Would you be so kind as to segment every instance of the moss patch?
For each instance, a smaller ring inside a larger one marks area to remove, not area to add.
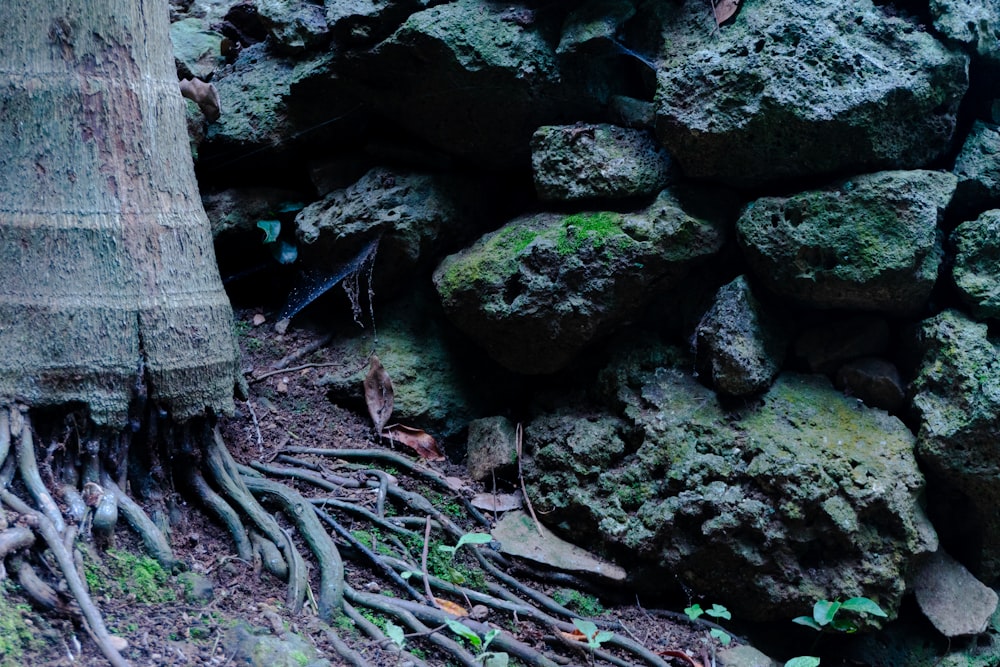
[[[439,289],[443,297],[448,298],[454,291],[479,284],[495,284],[501,282],[506,275],[516,270],[517,260],[538,236],[538,231],[523,225],[508,225],[485,240],[482,246],[476,249],[473,254],[454,259],[444,272],[439,282]]]
[[[625,234],[621,226],[621,216],[617,214],[608,212],[597,212],[595,213],[582,213],[570,215],[564,219],[560,228],[556,248],[560,255],[567,255],[579,251],[588,241],[595,250],[604,247],[611,238],[617,238],[621,249],[632,243],[632,239]]]
[[[22,658],[27,651],[36,651],[44,648],[45,640],[38,636],[37,620],[32,619],[32,610],[27,603],[14,601],[18,594],[14,590],[14,585],[9,582],[3,582],[0,586],[0,667],[20,667],[23,663]]]

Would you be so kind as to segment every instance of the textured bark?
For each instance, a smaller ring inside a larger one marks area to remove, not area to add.
[[[209,228],[195,181],[168,34],[168,6],[163,0],[24,0],[0,3],[0,333],[0,404],[20,400],[34,406],[85,403],[98,424],[123,427],[138,382],[148,386],[149,396],[180,422],[209,410],[229,411],[237,368],[231,309],[218,276]]]

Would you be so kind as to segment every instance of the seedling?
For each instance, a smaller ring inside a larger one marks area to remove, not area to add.
[[[858,631],[858,625],[853,621],[837,615],[842,611],[849,611],[861,616],[873,616],[885,618],[887,614],[873,601],[865,597],[855,597],[842,602],[837,601],[819,600],[814,604],[812,616],[802,616],[792,619],[795,623],[809,627],[819,632],[830,629],[841,632],[852,633]]]
[[[600,648],[606,642],[610,640],[614,637],[614,633],[607,631],[600,631],[594,623],[590,621],[579,619],[573,619],[573,624],[577,629],[586,639],[587,645],[591,652],[590,656],[591,664],[594,664],[594,651]]]
[[[783,667],[818,667],[820,664],[820,658],[811,656],[801,656],[788,660]]]
[[[509,655],[504,652],[488,652],[488,647],[501,631],[495,628],[489,630],[483,638],[466,625],[450,618],[446,623],[453,632],[469,642],[477,652],[476,660],[482,663],[483,667],[507,667],[509,662]]]
[[[704,614],[717,619],[727,620],[731,620],[732,615],[726,607],[718,604],[713,604],[711,608],[707,610],[703,609],[699,604],[696,603],[684,609],[685,614],[692,620],[695,620]],[[726,632],[718,628],[712,628],[708,634],[717,640],[724,646],[729,645],[732,640],[731,636]]]
[[[487,533],[467,533],[461,536],[456,546],[452,547],[444,545],[437,546],[440,551],[448,552],[453,555],[463,546],[469,544],[485,544],[492,541],[492,536]]]

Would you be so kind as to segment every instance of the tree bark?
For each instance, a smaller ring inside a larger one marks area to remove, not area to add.
[[[130,401],[144,392],[178,422],[207,412],[230,412],[238,369],[231,308],[218,275],[210,231],[197,189],[169,39],[167,3],[157,0],[26,0],[0,3],[0,383],[0,404],[86,405],[96,424],[119,429],[126,424]]]

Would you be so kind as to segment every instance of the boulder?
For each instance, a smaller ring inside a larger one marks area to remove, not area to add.
[[[764,197],[747,205],[737,223],[737,239],[756,280],[778,294],[809,307],[852,309],[894,314],[912,314],[924,306],[935,283],[942,254],[938,225],[953,195],[957,178],[947,173],[920,170],[881,172],[854,177],[824,189],[804,192],[787,197]]]
[[[844,390],[847,395],[862,400],[865,404],[892,412],[898,411],[905,403],[906,389],[896,365],[886,360],[873,357],[863,357],[847,362],[837,370],[835,381],[837,388]]]
[[[539,416],[524,429],[529,458],[523,468],[536,512],[563,536],[631,563],[637,580],[648,589],[654,581],[679,579],[682,585],[730,608],[738,618],[785,621],[811,608],[816,599],[843,599],[863,595],[874,599],[894,617],[905,591],[904,577],[914,555],[937,549],[937,536],[918,504],[925,483],[913,453],[914,437],[900,420],[846,398],[822,377],[782,374],[761,400],[728,410],[687,372],[691,362],[674,349],[655,347],[629,348],[601,374],[603,386],[618,405],[614,414],[554,413]]]
[[[663,44],[657,71],[657,134],[687,175],[749,188],[797,177],[881,169],[922,168],[949,150],[959,105],[968,85],[968,56],[948,49],[908,19],[892,15],[870,0],[857,2],[781,0],[744,6],[735,20],[718,30],[703,0],[687,0],[682,3],[662,3]]]
[[[308,0],[256,0],[257,10],[268,29],[274,47],[282,52],[295,53],[322,47],[329,39],[329,30],[327,25],[324,7]]]
[[[469,239],[474,228],[468,221],[483,219],[480,190],[475,182],[454,175],[421,173],[376,166],[347,188],[334,191],[300,211],[295,219],[297,239],[301,245],[302,260],[306,265],[322,267],[336,266],[352,257],[373,239],[380,238],[375,274],[382,285],[389,285],[424,261]]]
[[[210,80],[223,61],[220,48],[223,37],[217,32],[207,29],[203,21],[197,18],[187,18],[172,23],[170,29],[170,37],[179,78],[186,79],[194,77],[205,81]]]
[[[939,550],[924,559],[916,570],[912,584],[916,598],[921,610],[939,632],[949,638],[967,635],[977,635],[985,631],[991,618],[997,609],[998,599],[997,593],[979,581],[963,566],[943,551]]]
[[[954,231],[951,238],[955,251],[953,278],[963,301],[971,310],[974,315],[981,318],[1000,318],[1000,267],[997,262],[1000,252],[1000,209],[993,209],[985,212],[976,219],[962,223]]]
[[[1000,201],[1000,125],[976,121],[970,131],[955,162],[953,173],[959,178],[954,200],[961,209],[961,213],[979,214],[983,209],[998,205]]]
[[[934,26],[943,36],[960,44],[993,67],[1000,67],[1000,2],[996,0],[930,0],[929,7]]]
[[[435,271],[433,279],[446,313],[455,325],[481,345],[500,364],[521,374],[546,374],[565,368],[584,347],[605,335],[634,314],[659,291],[678,286],[692,266],[719,251],[725,238],[725,224],[721,209],[707,212],[710,217],[697,217],[687,212],[678,197],[665,190],[649,208],[630,214],[602,211],[570,214],[540,213],[519,217],[460,252],[446,258]]]
[[[537,194],[542,201],[573,201],[591,199],[616,199],[652,195],[663,189],[667,184],[669,161],[665,152],[647,132],[605,124],[577,124],[566,126],[543,126],[536,131],[531,140],[533,177]]]
[[[418,0],[324,0],[326,22],[334,38],[343,44],[356,45],[370,44],[387,36],[411,14],[423,8],[426,4]]]
[[[503,416],[495,416],[473,420],[468,424],[467,468],[471,479],[489,484],[495,478],[505,478],[516,479],[516,474],[510,475],[511,471],[516,472],[517,458],[517,435],[516,426]]]
[[[932,510],[947,518],[939,525],[947,544],[961,544],[963,560],[975,575],[991,586],[1000,580],[1000,515],[995,511],[1000,503],[1000,352],[985,323],[976,322],[960,312],[949,310],[926,320],[921,328],[918,342],[922,355],[916,377],[911,384],[912,404],[919,421],[916,452],[941,491],[932,497]]]
[[[696,366],[703,379],[721,393],[733,396],[743,396],[766,390],[781,369],[788,344],[788,335],[779,318],[756,299],[745,276],[741,276],[719,289],[712,305],[702,318],[695,331]]]

